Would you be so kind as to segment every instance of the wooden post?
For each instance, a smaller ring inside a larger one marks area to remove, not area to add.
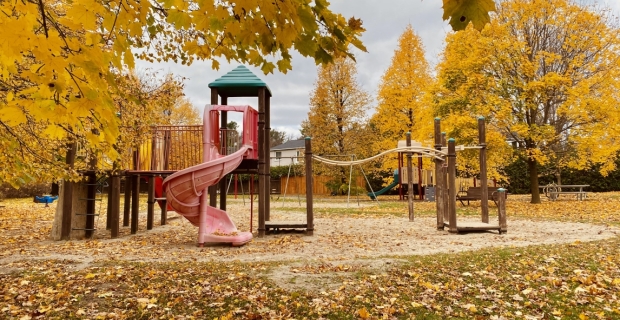
[[[132,181],[129,175],[125,175],[124,201],[123,223],[123,227],[128,227],[129,225],[130,216],[131,200],[132,185]]]
[[[120,194],[120,178],[117,174],[113,174],[110,178],[111,178],[111,183],[109,187],[109,198],[111,198],[109,205],[111,206],[110,215],[111,225],[110,223],[111,234],[111,238],[117,238],[119,234],[119,228]]]
[[[481,196],[481,200],[482,222],[489,223],[488,191],[487,171],[486,148],[486,140],[485,117],[479,117],[478,120],[479,142],[480,149],[479,153],[480,169],[480,178]]]
[[[214,207],[218,206],[217,205],[217,185],[212,186],[208,187],[209,201],[209,206]],[[218,92],[217,88],[211,88],[211,105],[218,105],[219,95],[218,97]],[[204,115],[206,118],[205,121],[209,121],[207,119],[209,119],[209,115]],[[205,122],[204,125],[207,125],[207,122]],[[204,158],[202,160],[204,163]]]
[[[148,189],[147,212],[147,230],[151,230],[153,228],[154,212],[155,194],[154,196],[155,190],[155,179],[154,175],[150,175],[148,178]]]
[[[419,153],[417,159],[418,165],[417,163],[418,170],[417,168],[418,176],[418,192],[419,200],[423,200],[423,196],[422,179],[422,168],[423,164],[422,162],[422,158]]]
[[[443,175],[444,177],[442,165],[443,166],[444,161],[439,159],[435,159],[435,196],[437,215],[437,230],[444,230],[444,212],[445,208],[443,200]],[[434,127],[434,135],[435,149],[441,151],[442,145],[441,141],[440,118],[435,118]]]
[[[502,188],[498,188],[500,189],[497,189],[497,195],[499,198],[497,203],[497,207],[499,218],[499,232],[500,234],[508,232],[508,226],[506,222],[506,189]]]
[[[409,221],[412,222],[414,221],[414,217],[413,188],[413,177],[412,156],[412,152],[407,152],[407,164],[408,186],[408,205]],[[406,136],[406,146],[411,148],[411,133],[407,131]]]
[[[107,207],[106,214],[106,230],[111,230],[112,226],[112,214],[113,208],[112,204],[113,196],[112,197],[111,175],[108,179],[109,182],[108,191]]]
[[[506,207],[506,189],[500,187],[497,191],[499,199],[498,200],[498,205],[499,225],[500,228],[499,231],[500,234],[505,233],[503,234],[507,233],[507,228]]]
[[[147,170],[158,170],[160,169],[156,168],[157,148],[156,149],[157,143],[156,134],[154,130],[154,127],[151,127],[152,136],[151,141],[151,159],[150,168]]]
[[[163,146],[164,152],[164,159],[163,170],[169,170],[170,165],[170,161],[171,141],[171,133],[170,129],[164,131],[164,148]]]
[[[449,190],[449,232],[454,233],[458,232],[457,228],[456,205],[456,189],[455,176],[456,172],[455,167],[456,158],[455,145],[455,139],[451,137],[448,141],[448,170],[449,182],[448,186]]]
[[[131,234],[136,234],[138,230],[139,214],[139,193],[140,177],[138,174],[134,174],[131,176],[132,184],[132,193],[131,220]]]
[[[264,152],[265,148],[265,144],[268,144],[268,137],[264,136],[265,130],[265,88],[260,88],[258,91],[258,164],[258,218],[258,237],[264,237],[265,233],[265,221],[268,221],[268,216],[266,205],[265,207],[266,200],[269,196],[269,190],[265,189],[267,185],[265,181],[267,177],[266,174],[270,174],[265,170],[266,166],[266,163],[269,159],[269,153],[265,154]]]
[[[312,157],[312,153],[311,138],[306,136],[305,141],[305,159],[306,181],[306,194],[307,225],[306,234],[312,237],[314,228],[313,219],[313,190]]]
[[[160,224],[162,225],[166,225],[167,223],[167,203],[166,192],[164,188],[162,191],[162,200],[160,200],[161,202],[161,217]],[[164,179],[163,175],[162,178],[163,179]]]
[[[221,147],[220,154],[224,155],[228,153],[226,137],[227,133],[225,130],[227,129],[227,111],[221,111],[220,118],[221,116],[220,125],[220,145]],[[227,191],[226,176],[223,176],[219,183],[219,188],[220,192],[219,196],[220,200],[220,209],[226,212],[226,208],[227,202],[226,204]],[[226,105],[225,104],[225,100],[222,96],[222,104]]]
[[[403,153],[399,151],[398,156],[398,184],[398,200],[405,200],[405,196],[403,193],[403,173],[404,175],[403,168],[405,167],[403,159]]]
[[[265,126],[264,124],[264,143],[262,151],[263,151],[265,162],[264,168],[265,176],[264,186],[265,190],[264,206],[265,214],[266,221],[270,221],[270,199],[271,187],[270,164],[270,101],[270,97],[267,93],[266,87],[262,89],[265,108],[264,111]],[[260,93],[259,98],[260,100]]]
[[[72,227],[72,217],[73,189],[73,185],[70,181],[64,180],[63,183],[63,203],[62,212],[61,235],[61,240],[70,240],[70,235]],[[75,142],[67,144],[66,163],[71,167],[73,167],[75,159],[77,145]]]
[[[447,222],[449,223],[449,192],[448,187],[449,189],[448,180],[448,160],[447,155],[444,160],[444,164],[442,166],[442,179],[443,183],[442,184],[444,188],[442,193],[443,199],[442,199],[444,207],[443,214],[444,212],[444,223]],[[442,147],[447,147],[446,132],[441,133],[442,139]]]

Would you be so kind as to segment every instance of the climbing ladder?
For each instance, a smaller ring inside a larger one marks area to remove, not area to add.
[[[85,238],[92,238],[97,228],[95,222],[95,218],[99,216],[99,214],[96,209],[96,203],[99,202],[100,204],[99,208],[101,209],[102,194],[103,188],[108,184],[105,176],[98,179],[95,172],[89,172],[85,175],[89,178],[81,185],[87,186],[87,193],[86,198],[80,198],[77,200],[86,202],[86,208],[85,212],[78,212],[74,215],[81,216],[86,216],[85,228],[72,228],[72,230],[85,230]]]

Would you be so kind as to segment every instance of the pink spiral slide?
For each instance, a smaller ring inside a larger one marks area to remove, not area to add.
[[[230,243],[234,246],[240,246],[252,240],[252,233],[238,231],[235,225],[226,212],[208,205],[209,200],[207,188],[216,184],[229,173],[236,169],[244,159],[257,159],[257,111],[248,106],[214,106],[208,105],[205,109],[204,115],[203,138],[203,163],[177,172],[166,178],[163,182],[163,187],[166,192],[167,202],[177,213],[185,217],[194,225],[199,227],[198,244],[201,248],[206,243]],[[238,151],[228,155],[221,155],[218,150],[220,144],[219,125],[219,111],[230,111],[243,112],[243,120],[242,145]]]

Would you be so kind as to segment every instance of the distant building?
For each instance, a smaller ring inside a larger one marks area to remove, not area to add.
[[[304,138],[299,140],[291,140],[270,149],[270,166],[288,166],[292,163],[293,164],[298,164],[302,159],[304,155],[305,146],[305,142]]]

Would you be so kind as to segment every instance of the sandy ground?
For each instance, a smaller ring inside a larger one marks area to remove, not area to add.
[[[314,237],[283,233],[256,240],[247,247],[258,247],[266,245],[275,239],[281,239],[284,245],[268,255],[256,255],[240,252],[235,258],[244,261],[323,259],[332,260],[346,260],[360,258],[370,258],[441,253],[451,253],[488,247],[515,247],[542,244],[567,243],[578,241],[600,240],[620,234],[618,229],[604,225],[511,219],[508,224],[508,233],[501,235],[494,231],[459,234],[450,234],[447,230],[441,231],[436,230],[436,217],[418,217],[411,223],[406,217],[387,216],[370,218],[358,217],[332,217],[315,219]],[[289,221],[303,219],[303,214],[284,212],[276,209],[271,212],[272,219]],[[470,217],[459,217],[459,222],[477,222],[480,218]],[[325,204],[333,207],[335,204]]]
[[[403,215],[397,216],[382,214],[373,203],[368,201],[349,206],[368,208],[368,215],[316,214],[314,236],[307,236],[301,232],[283,231],[260,238],[256,238],[257,214],[254,206],[254,240],[241,247],[232,247],[228,245],[209,245],[203,248],[196,247],[197,228],[175,213],[169,213],[169,223],[164,226],[159,226],[159,209],[156,213],[154,230],[146,230],[146,212],[140,212],[139,232],[132,236],[128,227],[122,227],[120,238],[110,239],[109,231],[105,231],[105,217],[96,221],[98,229],[94,240],[53,241],[48,239],[52,220],[37,220],[32,229],[42,233],[37,236],[15,236],[15,243],[0,247],[0,274],[10,272],[43,259],[69,260],[74,269],[88,268],[99,261],[116,260],[156,262],[183,261],[283,262],[268,275],[281,286],[323,290],[330,285],[332,273],[312,272],[312,268],[360,268],[381,269],[388,268],[401,261],[401,256],[453,253],[490,247],[516,247],[532,245],[584,242],[604,239],[620,235],[620,229],[604,225],[547,221],[536,221],[508,218],[508,233],[501,235],[494,231],[460,234],[450,234],[447,230],[441,231],[436,230],[436,218],[428,216],[420,217],[411,222]],[[280,202],[272,202],[271,220],[305,221],[305,204],[289,203],[285,209]],[[250,230],[249,204],[231,200],[227,210],[240,231]],[[347,203],[319,202],[314,205],[319,213],[321,208],[335,208],[346,212]],[[459,217],[459,221],[479,221],[478,217]]]

